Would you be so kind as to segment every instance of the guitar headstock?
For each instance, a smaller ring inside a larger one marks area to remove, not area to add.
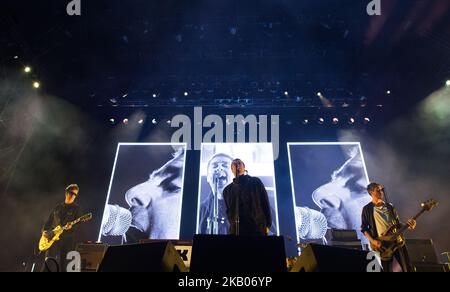
[[[422,208],[427,211],[430,211],[438,205],[438,202],[433,199],[431,199],[421,204],[421,206]]]
[[[80,221],[83,222],[87,222],[91,220],[93,216],[92,217],[92,213],[87,213],[89,214],[86,214],[81,217],[80,216]]]

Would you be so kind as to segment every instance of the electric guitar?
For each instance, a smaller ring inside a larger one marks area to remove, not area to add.
[[[382,235],[376,239],[382,243],[382,248],[376,248],[372,243],[371,246],[372,250],[379,252],[382,260],[391,260],[397,250],[405,245],[405,239],[403,233],[410,227],[407,225],[399,226],[393,226],[387,231]],[[416,220],[427,211],[430,211],[438,205],[438,202],[432,199],[421,204],[421,211],[412,219]]]
[[[92,218],[92,213],[91,213],[84,215],[74,221],[68,223],[64,226],[59,226],[55,227],[52,231],[52,238],[50,239],[42,235],[39,242],[39,251],[44,252],[42,251],[46,251],[51,248],[53,244],[57,241],[59,241],[61,237],[64,232],[70,229],[77,224],[81,222],[87,222],[91,220]]]

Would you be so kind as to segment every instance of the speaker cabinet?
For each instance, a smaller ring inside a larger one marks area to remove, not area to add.
[[[140,244],[117,246],[109,247],[99,268],[99,272],[186,272],[187,270],[179,254],[170,242],[156,242],[154,243]]]
[[[366,272],[369,264],[372,260],[367,260],[368,252],[364,251],[320,245],[310,244],[303,250],[301,255],[290,272]]]
[[[287,272],[285,245],[283,237],[265,237],[261,236],[257,237],[233,236],[223,235],[195,235],[193,243],[191,266],[191,272],[252,272],[256,273],[275,272]]]

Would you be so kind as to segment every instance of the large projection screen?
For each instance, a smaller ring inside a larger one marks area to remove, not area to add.
[[[229,225],[226,214],[226,209],[222,195],[223,189],[232,182],[234,177],[231,171],[231,163],[233,159],[240,158],[245,164],[250,176],[258,177],[264,184],[268,194],[272,212],[273,223],[270,232],[273,235],[279,235],[279,226],[274,164],[273,148],[271,143],[203,143],[201,149],[201,154],[197,219],[197,234],[211,234],[211,229],[208,230],[208,220],[212,215],[212,207],[214,199],[214,193],[218,193],[219,203],[219,230],[218,234],[228,234]],[[220,171],[221,175],[217,188],[218,192],[213,192],[213,188],[216,188],[213,182],[212,176],[215,171]]]
[[[337,143],[288,143],[288,150],[296,228],[298,242],[304,242],[318,240],[323,240],[327,229],[356,230],[363,244],[368,244],[367,239],[360,233],[362,208],[372,200],[366,190],[369,179],[360,143]]]
[[[135,243],[147,239],[179,239],[180,231],[186,154],[187,144],[163,143],[119,143],[117,150],[114,164],[99,237],[99,241],[112,245]]]

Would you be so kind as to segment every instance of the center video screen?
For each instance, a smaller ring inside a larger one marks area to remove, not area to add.
[[[274,162],[273,148],[271,143],[236,143],[232,144],[224,143],[203,143],[201,149],[200,176],[197,219],[197,234],[219,234],[223,235],[228,234],[230,225],[226,215],[226,209],[223,197],[223,191],[227,186],[233,182],[234,176],[231,170],[232,161],[237,158],[241,159],[245,164],[249,175],[261,179],[266,188],[268,195],[271,208],[272,218],[272,225],[269,235],[279,235],[279,227]],[[218,200],[218,227],[215,232],[211,226],[214,216],[214,207],[215,199]],[[220,177],[216,180],[213,179],[216,173]]]

